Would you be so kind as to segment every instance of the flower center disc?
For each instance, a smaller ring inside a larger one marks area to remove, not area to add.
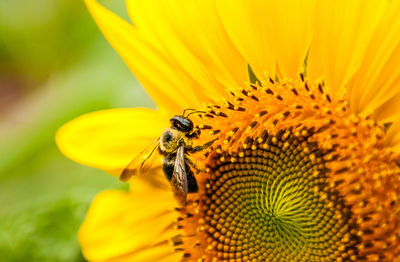
[[[331,261],[347,252],[344,248],[344,243],[348,234],[348,209],[344,208],[342,200],[335,193],[326,190],[326,169],[323,164],[323,155],[314,144],[310,144],[295,137],[283,137],[278,135],[267,139],[269,146],[265,148],[244,150],[244,157],[239,157],[236,162],[221,162],[215,169],[215,179],[206,181],[210,185],[206,192],[209,200],[216,199],[216,201],[206,201],[207,211],[205,215],[205,220],[210,227],[208,231],[212,240],[211,245],[215,245],[217,250],[217,257],[225,259],[240,258],[244,260],[265,261],[281,261],[289,259],[297,261]],[[305,153],[305,147],[317,157],[310,159],[310,153]],[[231,159],[230,155],[225,159]]]

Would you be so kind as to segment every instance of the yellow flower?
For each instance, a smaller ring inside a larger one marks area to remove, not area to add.
[[[194,155],[196,161],[207,165],[207,172],[196,174],[199,191],[188,195],[187,206],[179,207],[159,166],[154,167],[153,175],[131,181],[131,192],[108,191],[100,193],[93,202],[78,236],[85,256],[90,261],[226,261],[400,261],[400,170],[398,165],[400,148],[400,20],[400,1],[355,0],[351,1],[314,1],[310,0],[266,1],[235,0],[231,1],[159,1],[127,0],[127,9],[134,26],[123,20],[93,0],[85,0],[88,8],[104,35],[121,56],[157,104],[159,110],[141,109],[117,109],[94,112],[73,120],[59,130],[56,139],[61,151],[73,160],[118,175],[134,156],[158,137],[172,115],[181,114],[184,108],[194,108],[208,112],[190,117],[202,134],[195,144],[218,138],[212,147]]]

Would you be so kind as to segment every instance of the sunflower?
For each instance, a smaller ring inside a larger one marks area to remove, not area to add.
[[[199,191],[188,195],[187,205],[181,207],[173,197],[169,183],[162,175],[161,163],[154,166],[150,176],[132,178],[130,192],[113,190],[102,192],[94,200],[78,235],[84,256],[91,261],[400,261],[400,170],[398,165],[400,148],[400,29],[400,1],[314,1],[310,0],[264,1],[235,0],[231,1],[160,1],[126,0],[127,7],[133,26],[93,0],[85,0],[88,8],[103,33],[155,101],[158,109],[111,109],[83,115],[60,128],[56,140],[62,152],[75,161],[118,176],[131,159],[159,136],[173,115],[180,115],[185,108],[193,108],[206,112],[192,115],[191,119],[202,134],[192,141],[199,145],[215,139],[211,147],[192,155],[196,162],[208,168],[196,174]]]

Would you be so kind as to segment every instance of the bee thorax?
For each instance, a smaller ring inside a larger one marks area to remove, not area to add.
[[[172,153],[177,150],[177,149],[180,145],[180,141],[184,135],[179,131],[173,128],[165,128],[160,138],[160,152],[165,154],[166,153]]]

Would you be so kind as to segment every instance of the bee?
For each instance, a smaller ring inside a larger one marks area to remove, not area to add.
[[[185,109],[182,115],[175,115],[170,120],[171,126],[164,129],[160,137],[156,139],[153,143],[132,160],[120,175],[120,181],[128,181],[132,176],[140,174],[146,174],[151,170],[152,164],[156,158],[156,151],[163,156],[162,161],[163,171],[167,179],[170,183],[175,196],[182,206],[186,205],[187,194],[198,192],[198,185],[191,167],[197,171],[204,171],[188,154],[199,152],[211,146],[216,139],[210,141],[200,146],[193,146],[193,140],[199,137],[200,133],[199,129],[194,130],[194,124],[188,117],[194,113],[206,113],[201,111],[194,111],[185,116],[185,112],[192,109]]]

